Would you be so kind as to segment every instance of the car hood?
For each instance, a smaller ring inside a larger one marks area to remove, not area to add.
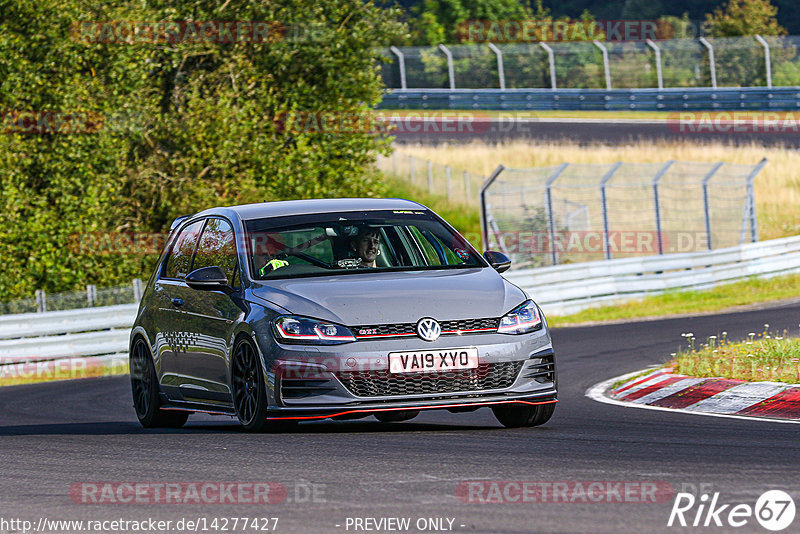
[[[432,317],[438,320],[453,320],[502,316],[526,299],[525,293],[489,268],[476,268],[429,271],[417,271],[352,274],[333,276],[269,280],[254,283],[251,289],[253,295],[292,313],[353,326],[378,324],[413,323],[424,317]]]

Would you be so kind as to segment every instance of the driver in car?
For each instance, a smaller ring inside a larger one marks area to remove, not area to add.
[[[349,246],[351,251],[355,252],[356,256],[361,262],[360,267],[376,267],[376,259],[380,252],[379,248],[380,242],[380,234],[379,229],[363,226],[358,229],[358,234],[350,240]]]

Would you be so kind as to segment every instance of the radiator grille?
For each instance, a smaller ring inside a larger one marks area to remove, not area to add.
[[[401,396],[406,395],[467,392],[509,388],[514,383],[524,362],[481,363],[476,369],[428,373],[410,373],[396,374],[385,371],[349,371],[336,373],[337,377],[352,394],[359,397]]]
[[[400,323],[398,324],[366,325],[353,327],[351,329],[357,339],[383,338],[413,336],[416,336],[416,323]],[[462,332],[496,332],[499,325],[499,318],[484,318],[482,319],[469,319],[463,320],[441,321],[442,335],[452,335]]]

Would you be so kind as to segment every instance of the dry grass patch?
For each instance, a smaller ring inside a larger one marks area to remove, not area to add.
[[[426,159],[488,176],[501,163],[507,167],[518,168],[558,165],[565,162],[582,163],[612,163],[618,161],[637,163],[663,162],[671,159],[706,162],[723,161],[738,164],[755,164],[765,157],[770,161],[755,180],[755,192],[759,225],[759,237],[763,240],[800,234],[800,151],[776,147],[765,147],[755,144],[734,147],[722,144],[699,144],[693,140],[682,142],[644,142],[621,147],[598,145],[581,146],[573,143],[519,141],[497,144],[475,143],[455,145],[421,146],[401,146],[400,150],[417,158]]]

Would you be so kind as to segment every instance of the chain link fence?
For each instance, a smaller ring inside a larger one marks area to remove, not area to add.
[[[387,88],[394,89],[515,89],[546,88],[559,89],[666,88],[767,87],[800,85],[800,36],[749,36],[745,37],[628,41],[538,42],[523,43],[442,45],[423,47],[392,47],[381,50],[388,61],[382,65],[382,77]]]
[[[445,197],[451,202],[475,206],[479,205],[479,192],[486,179],[484,176],[461,169],[448,166],[400,152],[395,150],[390,157],[378,157],[377,166],[384,174],[398,178],[408,182],[412,185],[427,191],[431,194]]]
[[[0,303],[0,315],[27,313],[36,313],[113,305],[138,303],[142,295],[142,280],[134,279],[130,284],[103,288],[88,284],[85,291],[47,293],[43,290],[37,290],[34,297],[18,299]]]
[[[483,239],[487,249],[499,250],[511,257],[515,269],[625,257],[697,251],[726,247],[759,240],[752,182],[767,162],[763,160],[755,165],[670,161],[661,163],[563,164],[559,166],[523,169],[507,169],[500,166],[481,189],[481,202]]]

